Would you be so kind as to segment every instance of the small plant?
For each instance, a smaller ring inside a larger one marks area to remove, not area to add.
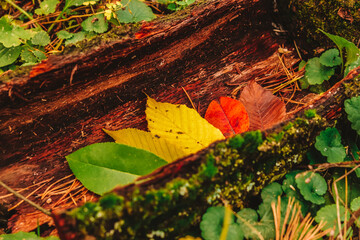
[[[326,51],[321,54],[320,57],[315,57],[310,59],[306,62],[302,61],[299,66],[299,70],[305,67],[305,73],[304,77],[300,79],[301,88],[304,89],[308,88],[310,85],[310,90],[316,91],[323,90],[322,84],[330,79],[334,75],[337,70],[340,70],[342,76],[346,76],[351,70],[360,65],[360,51],[354,43],[350,42],[345,39],[335,35],[330,34],[320,30],[323,33],[331,39],[336,45],[337,49],[333,48]],[[346,62],[345,59],[345,53],[346,55]]]

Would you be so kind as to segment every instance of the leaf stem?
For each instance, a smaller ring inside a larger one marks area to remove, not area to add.
[[[23,9],[12,1],[13,0],[4,0],[18,10],[23,14],[30,20],[36,21],[34,19],[34,18]],[[40,24],[36,22],[34,22],[37,27],[42,28]]]
[[[50,216],[51,216],[51,212],[41,207],[41,206],[30,200],[25,197],[8,186],[3,182],[0,179],[0,185],[4,187],[7,190],[13,194],[17,197],[26,202],[30,205],[47,215]]]

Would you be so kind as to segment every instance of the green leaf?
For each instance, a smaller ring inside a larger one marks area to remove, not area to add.
[[[334,68],[330,68],[325,66],[320,63],[320,59],[316,57],[309,59],[309,60],[305,68],[306,72],[305,73],[305,78],[308,83],[312,85],[317,84],[322,84],[324,80],[329,80],[331,77],[335,72]]]
[[[70,38],[65,41],[65,45],[72,44],[74,44],[85,39],[86,37],[86,36],[85,32],[81,32],[83,31],[76,33],[73,34],[73,37]]]
[[[347,76],[350,71],[360,66],[360,58],[359,56],[356,60],[348,64],[346,68],[345,67],[344,76]]]
[[[56,33],[56,34],[59,39],[69,39],[73,37],[74,35],[74,34],[69,32],[65,30],[62,30]]]
[[[40,31],[38,32],[32,37],[31,42],[32,44],[41,46],[45,46],[49,44],[50,42],[50,36],[44,31]]]
[[[126,7],[124,10],[122,9],[115,12],[117,17],[118,21],[122,23],[135,23],[141,21],[150,21],[156,17],[153,13],[150,7],[148,7],[145,3],[138,0],[121,0],[121,4]]]
[[[350,207],[351,211],[355,212],[356,211],[360,209],[360,197],[358,197],[354,199],[351,201]]]
[[[42,52],[40,50],[34,49],[36,50],[29,48],[31,47],[24,47],[22,51],[21,52],[21,58],[26,64],[27,65],[35,64],[42,61],[42,60],[46,59],[46,55]]]
[[[21,46],[7,48],[0,44],[0,67],[3,67],[11,64],[15,62],[19,56],[21,51]]]
[[[267,218],[262,218],[259,222],[259,217],[256,211],[252,209],[248,208],[243,209],[237,213],[238,219],[237,217],[237,222],[240,226],[241,229],[244,234],[245,239],[260,239],[258,236],[259,233],[264,239],[274,239],[275,237],[275,228],[273,219]],[[257,229],[258,235],[257,233],[253,229]],[[251,228],[249,226],[250,224]]]
[[[147,174],[151,172],[157,168],[166,164],[166,161],[147,151],[115,143],[96,143],[83,148],[71,154],[66,157],[70,167],[74,174],[85,187],[94,192],[100,195],[112,189],[116,186],[130,183],[136,179],[139,176]]]
[[[44,238],[38,236],[33,232],[28,233],[26,232],[16,232],[18,233],[10,234],[4,234],[0,235],[0,240],[59,240],[59,238],[57,237],[52,236]]]
[[[327,67],[331,67],[338,66],[340,65],[342,61],[339,55],[339,50],[334,48],[326,51],[320,56],[319,60],[321,64]]]
[[[315,148],[320,151],[322,155],[327,157],[327,161],[331,163],[342,162],[346,156],[346,152],[344,147],[341,143],[341,137],[337,129],[335,128],[327,128],[327,129],[321,132],[319,136],[316,137],[316,139]]]
[[[4,16],[0,18],[0,43],[2,43],[6,48],[15,47],[21,45],[25,40],[29,40],[35,33],[31,30],[27,30],[21,27],[12,25],[9,19]]]
[[[170,143],[164,139],[159,136],[155,137],[150,132],[146,132],[138,129],[126,128],[128,129],[123,129],[116,131],[103,130],[108,134],[118,143],[127,145],[149,151],[160,157],[168,162],[171,162],[180,158],[186,156],[186,154],[181,147]]]
[[[270,203],[275,201],[276,202],[278,198],[278,196],[281,196],[283,192],[282,188],[280,184],[276,182],[274,182],[269,184],[265,187],[263,189],[261,192],[261,197],[264,203]]]
[[[356,97],[353,97],[350,99],[345,100],[344,104],[345,108],[345,112],[347,113],[347,117],[350,122],[352,123],[351,125],[352,129],[356,131],[359,136],[360,134],[360,96]]]
[[[202,238],[205,240],[219,240],[223,226],[224,219],[225,213],[225,207],[219,206],[215,207],[211,207],[207,209],[206,213],[202,216],[202,220],[200,224],[201,234]],[[232,215],[230,221],[230,223],[226,239],[229,240],[237,239],[241,240],[243,239],[243,235],[238,225],[234,221],[234,215]]]
[[[338,217],[342,223],[343,222],[345,221],[345,207],[341,205],[340,204],[339,209],[340,216],[338,216],[337,212],[337,208],[336,204],[331,204],[333,205],[327,205],[321,208],[317,213],[315,217],[315,221],[318,223],[322,222],[326,222],[322,229],[323,230],[325,230],[331,228],[335,230],[333,235],[331,236],[337,236],[339,232],[338,223]],[[349,211],[347,211],[346,218],[348,221],[350,216]],[[344,224],[341,224],[341,229],[342,229]]]
[[[40,8],[36,9],[35,8],[35,13],[39,15],[47,15],[51,13],[54,13],[56,9],[56,7],[59,2],[59,0],[45,0],[40,3]]]
[[[307,200],[315,204],[320,205],[324,203],[325,203],[325,199],[321,196],[326,193],[327,189],[327,185],[325,180],[320,174],[312,172],[303,172],[305,173],[301,173],[297,174],[295,180],[300,191],[300,192],[306,201]]]
[[[99,15],[95,15],[91,16],[82,22],[81,25],[84,30],[90,32],[92,31],[98,33],[102,33],[106,32],[108,28],[108,24],[105,20],[104,14],[97,14]]]
[[[347,66],[351,63],[357,61],[358,57],[359,57],[360,51],[356,46],[355,44],[341,37],[327,33],[324,31],[320,29],[319,30],[332,40],[337,46],[340,52],[340,57],[343,58],[342,50],[345,48],[347,56],[345,66]]]

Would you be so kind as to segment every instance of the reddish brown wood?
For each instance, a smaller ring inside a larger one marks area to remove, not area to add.
[[[0,179],[17,190],[52,177],[59,179],[71,173],[64,157],[77,149],[96,142],[111,141],[101,128],[114,129],[130,127],[146,129],[144,114],[146,93],[160,101],[190,104],[181,87],[185,88],[201,114],[203,115],[209,102],[221,96],[228,96],[241,84],[255,78],[268,78],[271,71],[279,67],[280,63],[276,62],[278,46],[285,42],[273,33],[271,22],[272,5],[270,1],[262,0],[211,0],[179,13],[145,24],[139,29],[134,28],[109,40],[101,40],[98,46],[92,41],[83,44],[91,46],[82,51],[76,49],[57,56],[52,56],[47,60],[33,68],[30,74],[19,75],[0,88],[0,150],[1,154],[0,169]],[[23,204],[14,217],[34,211],[29,207]],[[3,204],[10,207],[17,201],[13,198],[7,198]],[[6,194],[5,190],[0,189],[0,195]],[[297,59],[292,58],[290,65],[295,63]]]

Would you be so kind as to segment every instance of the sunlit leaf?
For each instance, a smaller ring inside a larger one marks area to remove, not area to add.
[[[225,137],[230,137],[235,134],[244,132],[248,130],[249,126],[249,118],[244,106],[240,101],[227,97],[220,97],[219,101],[213,100],[209,105],[205,115],[205,119],[210,123],[217,128],[221,130]]]
[[[122,0],[121,3],[124,6],[126,6],[125,9],[121,9],[117,11],[116,10],[116,15],[119,22],[124,23],[135,23],[141,21],[150,21],[156,17],[153,13],[150,7],[148,7],[145,3],[138,0]]]
[[[97,14],[99,15],[95,15],[91,16],[82,22],[81,25],[85,31],[91,32],[92,31],[98,33],[102,33],[106,32],[108,28],[108,24],[105,20],[104,14]]]
[[[118,143],[127,145],[149,151],[162,158],[168,162],[171,162],[185,156],[186,154],[182,149],[177,147],[177,145],[172,144],[165,140],[160,136],[154,137],[150,132],[146,132],[138,129],[126,128],[128,129],[123,129],[115,131],[103,130],[108,134]]]
[[[146,118],[148,122],[148,127],[153,136],[159,136],[167,141],[180,147],[187,154],[192,154],[206,147],[213,142],[224,138],[220,130],[213,126],[203,118],[193,109],[191,109],[184,105],[180,105],[158,102],[148,96],[146,112]]]
[[[62,30],[56,33],[56,34],[59,39],[69,39],[73,37],[74,35],[74,34],[69,32],[65,30]]]
[[[115,143],[97,143],[85,147],[65,157],[66,158],[72,171],[78,180],[88,189],[100,195],[112,189],[116,186],[130,183],[135,180],[138,176],[147,174],[159,167],[166,164],[166,161],[147,151],[124,145]]]
[[[41,31],[39,32],[38,32],[33,36],[31,40],[32,44],[41,46],[45,46],[49,44],[50,42],[50,36],[45,31]]]
[[[0,235],[0,240],[59,240],[59,238],[54,236],[45,237],[45,238],[37,236],[34,232],[26,233],[28,232],[16,232],[18,233],[8,234],[4,234]]]
[[[250,126],[249,130],[264,130],[269,128],[285,119],[286,113],[285,103],[275,96],[268,90],[265,89],[258,84],[254,81],[252,81],[244,88],[242,92],[239,100],[243,103],[248,114],[250,122]]]
[[[59,2],[59,0],[45,0],[40,3],[40,8],[36,9],[35,8],[35,13],[39,15],[47,15],[51,13],[54,13],[56,9],[56,7]]]

